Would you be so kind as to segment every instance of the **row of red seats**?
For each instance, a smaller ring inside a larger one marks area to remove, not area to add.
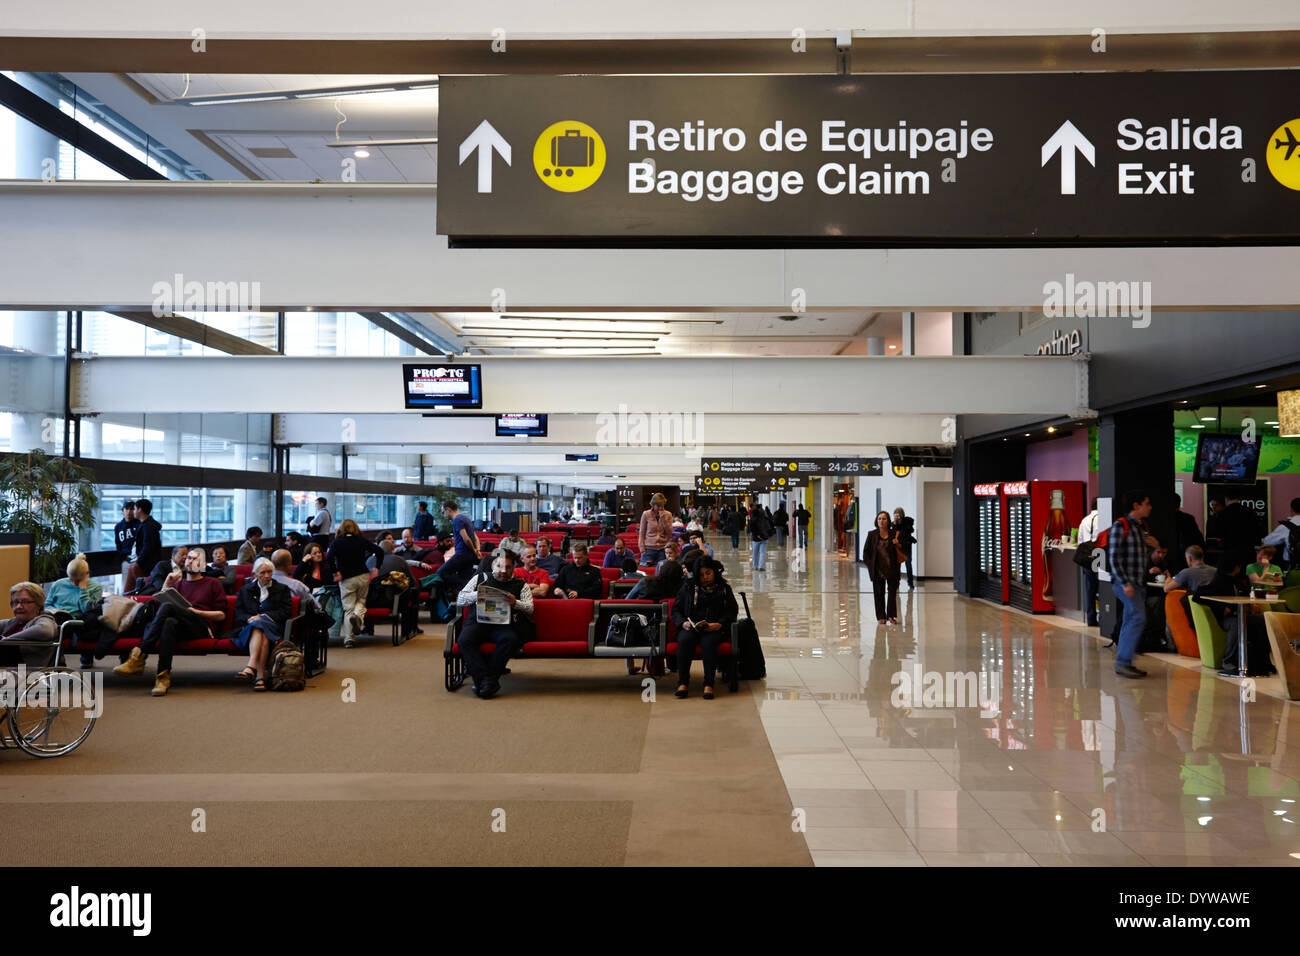
[[[671,618],[673,599],[656,602],[647,600],[607,600],[571,599],[560,601],[546,601],[535,604],[533,613],[534,637],[523,645],[516,658],[562,658],[575,659],[598,658],[658,658],[675,660],[678,649],[677,630]],[[610,619],[617,613],[637,613],[638,609],[653,608],[657,602],[659,607],[659,626],[653,630],[654,644],[649,647],[627,648],[605,646],[604,640]],[[461,687],[466,675],[457,638],[473,607],[466,607],[447,627],[444,655],[446,691],[452,692]],[[739,662],[737,625],[732,624],[731,639],[719,645],[718,652],[724,678],[733,692],[738,689]],[[480,647],[486,656],[494,652],[495,645],[487,642]],[[702,652],[697,645],[694,656],[699,659]]]

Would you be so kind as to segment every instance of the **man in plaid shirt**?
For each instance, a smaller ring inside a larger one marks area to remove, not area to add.
[[[1122,619],[1118,642],[1115,673],[1126,678],[1143,678],[1146,672],[1133,666],[1132,659],[1146,626],[1145,595],[1145,579],[1150,563],[1149,547],[1155,543],[1147,534],[1142,523],[1151,513],[1150,499],[1145,491],[1135,490],[1127,493],[1123,499],[1127,513],[1113,524],[1108,534],[1107,551],[1107,567],[1112,579],[1114,592],[1122,607]]]

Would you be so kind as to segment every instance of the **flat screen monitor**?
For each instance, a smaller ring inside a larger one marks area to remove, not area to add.
[[[403,386],[406,409],[477,409],[482,407],[481,365],[463,365],[403,364]]]
[[[516,437],[520,436],[537,437],[546,437],[548,433],[547,415],[532,413],[509,413],[495,416],[495,432],[498,437]]]
[[[1210,434],[1202,433],[1199,437],[1193,476],[1194,482],[1205,484],[1253,484],[1256,479],[1260,447],[1260,441],[1247,442],[1238,435]]]

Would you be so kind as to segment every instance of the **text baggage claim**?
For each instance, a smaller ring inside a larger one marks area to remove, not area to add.
[[[866,159],[890,157],[915,161],[928,153],[941,158],[941,180],[956,182],[955,161],[976,152],[988,152],[994,145],[994,132],[963,120],[956,126],[936,128],[909,125],[905,120],[888,127],[851,127],[843,120],[823,120],[820,125],[820,150],[824,153],[851,153]],[[658,169],[652,158],[628,164],[628,193],[674,195],[692,203],[705,198],[720,203],[734,195],[751,195],[766,203],[782,195],[797,196],[806,188],[803,174],[796,170],[762,169]],[[1117,123],[1116,147],[1125,151],[1242,149],[1242,132],[1238,126],[1219,126],[1216,118],[1196,127],[1186,118],[1171,119],[1167,126],[1145,127],[1140,119],[1129,117]],[[895,162],[882,162],[880,169],[861,168],[856,161],[823,163],[816,173],[816,188],[825,195],[928,195],[931,191],[931,173],[923,169],[895,168]],[[658,127],[649,120],[629,120],[628,149],[634,152],[738,153],[746,148],[749,137],[738,127],[706,127],[704,120],[688,121],[677,127]],[[1118,194],[1193,194],[1191,165],[1171,163],[1168,170],[1147,171],[1141,163],[1119,164]],[[758,147],[766,153],[801,152],[809,145],[808,132],[777,121],[759,134]]]

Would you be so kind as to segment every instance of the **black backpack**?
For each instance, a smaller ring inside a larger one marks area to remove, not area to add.
[[[737,622],[737,641],[738,647],[733,649],[739,653],[739,678],[747,680],[757,680],[766,678],[765,660],[756,626],[751,617],[745,592],[740,593],[747,617]]]
[[[1288,538],[1286,545],[1286,554],[1289,560],[1291,569],[1300,568],[1300,526],[1294,519],[1287,519],[1286,522],[1289,526]]]

